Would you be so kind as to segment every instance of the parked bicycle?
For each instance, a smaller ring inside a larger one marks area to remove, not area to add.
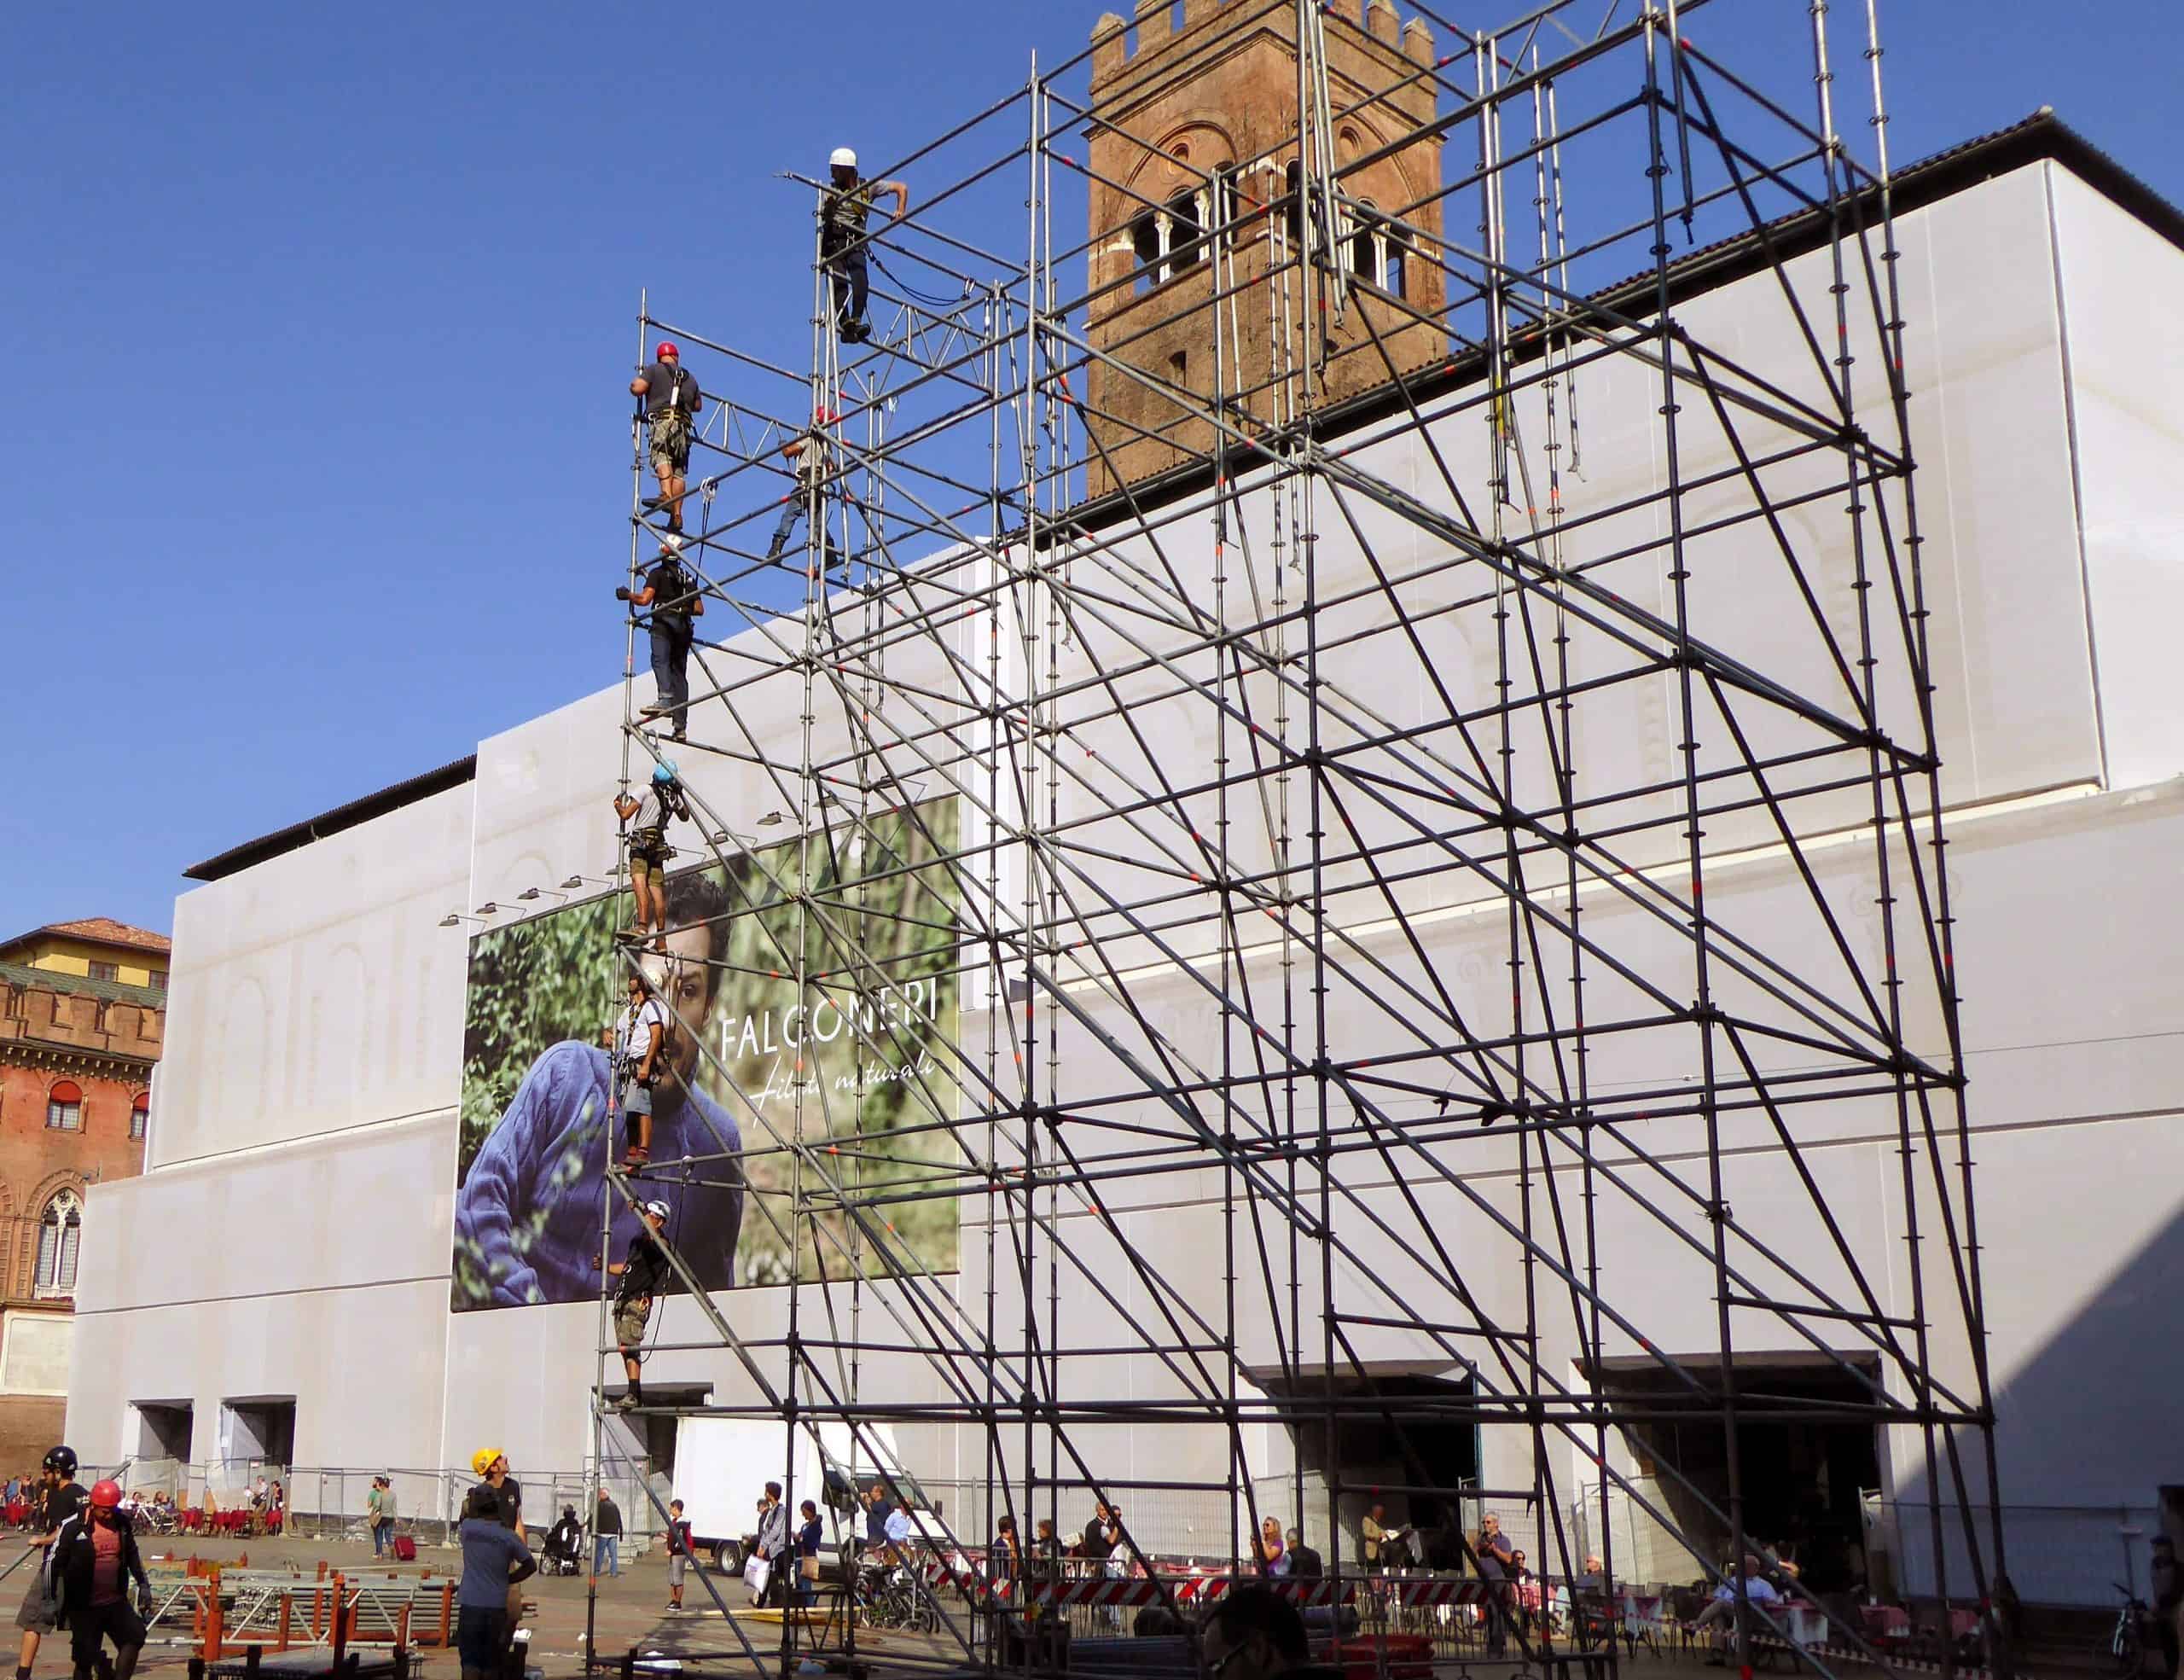
[[[2114,1589],[2123,1600],[2115,1625],[2106,1642],[2106,1655],[2115,1674],[2124,1677],[2137,1677],[2143,1669],[2146,1645],[2146,1619],[2150,1607],[2136,1597],[2121,1583],[2113,1583]]]

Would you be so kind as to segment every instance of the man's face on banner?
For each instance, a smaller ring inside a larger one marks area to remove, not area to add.
[[[667,1049],[668,1061],[679,1078],[688,1084],[698,1062],[700,1041],[714,995],[713,971],[709,965],[711,928],[701,926],[672,931],[666,937],[665,952],[645,952],[638,961],[656,995],[667,1003],[680,1025]]]

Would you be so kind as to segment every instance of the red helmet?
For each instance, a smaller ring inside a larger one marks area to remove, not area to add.
[[[93,1508],[110,1509],[117,1508],[122,1500],[122,1490],[118,1483],[109,1479],[103,1479],[95,1483],[90,1491],[90,1503]]]
[[[671,358],[679,359],[679,352],[677,346],[671,341],[662,341],[656,349],[655,357],[657,360],[665,360]]]

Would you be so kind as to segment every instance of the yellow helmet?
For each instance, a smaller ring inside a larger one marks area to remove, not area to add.
[[[482,1448],[474,1453],[471,1462],[473,1474],[482,1478],[486,1474],[494,1462],[504,1456],[497,1448]]]

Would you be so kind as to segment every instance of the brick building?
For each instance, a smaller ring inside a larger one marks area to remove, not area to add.
[[[102,917],[45,927],[0,945],[0,1474],[30,1466],[60,1434],[66,1404],[75,1282],[82,1242],[100,1236],[84,1224],[84,1190],[90,1183],[134,1176],[142,1171],[151,1113],[152,1074],[163,1040],[169,942],[164,936]]]
[[[1237,425],[1255,433],[1293,415],[1307,311],[1327,325],[1326,372],[1314,395],[1322,403],[1383,385],[1445,354],[1442,270],[1429,258],[1441,235],[1442,176],[1438,138],[1404,138],[1435,118],[1434,39],[1422,18],[1403,21],[1391,0],[1332,0],[1321,13],[1336,195],[1327,218],[1308,217],[1301,206],[1295,9],[1230,0],[1139,0],[1132,20],[1105,13],[1095,26],[1090,154],[1089,339],[1098,352],[1137,374],[1095,360],[1087,372],[1094,495],[1186,462],[1212,446],[1211,429],[1161,388],[1171,387],[1210,407],[1217,383]],[[1332,222],[1336,244],[1332,262],[1321,253],[1317,230]],[[1309,273],[1292,259],[1302,247],[1315,253]]]

